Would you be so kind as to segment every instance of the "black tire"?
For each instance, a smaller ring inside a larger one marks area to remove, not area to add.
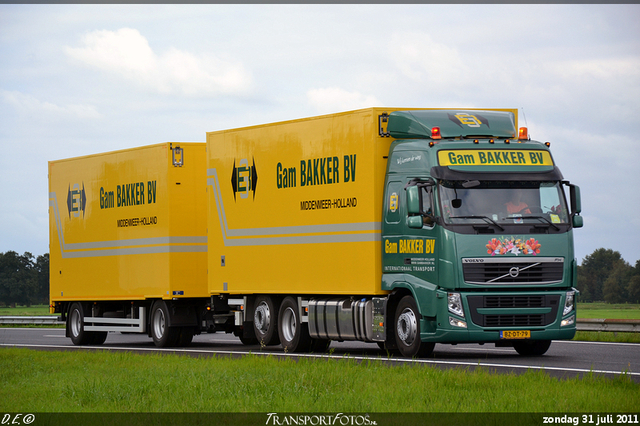
[[[256,345],[258,344],[258,340],[254,337],[246,337],[240,336],[239,338],[242,344],[247,346]]]
[[[76,345],[99,345],[103,344],[107,337],[108,332],[90,332],[84,330],[84,309],[81,303],[73,303],[69,311],[67,318],[67,324],[68,334],[75,346]]]
[[[551,340],[526,340],[514,342],[514,348],[520,355],[525,356],[541,356],[545,354],[549,348],[551,344]]]
[[[281,304],[278,317],[279,321],[278,331],[281,344],[286,352],[302,352],[309,351],[312,342],[308,330],[308,323],[302,323],[299,312],[299,308],[296,300],[292,297],[287,297]]]
[[[150,319],[150,325],[151,333],[154,343],[157,347],[171,347],[176,345],[180,336],[180,328],[174,327],[169,327],[169,311],[165,301],[158,301],[153,306]]]
[[[91,332],[93,336],[91,344],[94,345],[101,345],[106,341],[108,334],[108,332]]]
[[[70,308],[67,318],[67,326],[68,334],[74,345],[87,345],[92,344],[93,337],[91,333],[84,331],[84,311],[82,305],[79,303],[73,303]]]
[[[266,346],[273,345],[277,345],[279,342],[278,323],[278,306],[275,300],[270,296],[266,296],[262,295],[257,297],[255,301],[254,318],[253,324],[255,335],[259,343]]]
[[[256,338],[254,330],[252,326],[248,327],[244,326],[235,330],[234,334],[239,337],[240,341],[245,345],[249,346],[250,345],[256,345],[259,343],[257,338]]]
[[[192,341],[194,336],[194,332],[193,328],[189,327],[183,327],[181,328],[180,329],[179,336],[177,340],[177,346],[180,347],[186,347],[190,345]]]
[[[405,296],[400,301],[395,311],[394,331],[396,339],[397,350],[405,357],[425,357],[430,355],[435,347],[435,343],[429,342],[422,342],[420,338],[420,316],[415,299],[411,296]]]

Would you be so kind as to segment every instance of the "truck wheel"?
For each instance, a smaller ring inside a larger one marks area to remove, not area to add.
[[[420,326],[419,319],[420,315],[415,301],[412,296],[405,296],[400,301],[397,307],[395,317],[395,331],[397,348],[404,357],[424,357],[430,355],[435,347],[435,343],[422,342],[420,338]]]
[[[90,332],[94,335],[93,336],[91,344],[94,345],[101,345],[105,342],[108,335],[108,332]]]
[[[279,327],[278,329],[280,341],[286,352],[301,352],[308,351],[311,346],[311,340],[308,329],[308,324],[302,322],[299,314],[298,305],[295,299],[291,297],[286,297],[282,303],[279,312]]]
[[[245,323],[245,325],[238,327],[233,332],[235,336],[239,337],[240,341],[245,345],[257,345],[258,341],[255,335],[254,329],[252,325],[246,325],[251,323]]]
[[[514,342],[514,348],[520,355],[525,356],[540,356],[546,353],[550,346],[552,340],[526,340],[522,341]]]
[[[278,312],[277,307],[272,297],[268,296],[258,296],[255,301],[254,320],[254,329],[257,340],[262,345],[278,345],[277,316]]]
[[[68,333],[74,345],[87,345],[92,344],[93,336],[88,332],[84,331],[84,315],[82,305],[79,303],[72,303],[67,319],[67,323]]]
[[[258,344],[258,340],[254,337],[246,337],[240,336],[239,338],[242,344],[248,346],[252,345],[256,345]]]
[[[154,303],[151,315],[151,332],[154,343],[158,347],[168,347],[175,346],[180,336],[180,329],[178,328],[168,326],[169,322],[169,311],[164,300]]]
[[[193,339],[194,333],[193,329],[190,327],[182,327],[179,332],[179,336],[177,342],[177,346],[180,347],[186,347],[190,345]]]

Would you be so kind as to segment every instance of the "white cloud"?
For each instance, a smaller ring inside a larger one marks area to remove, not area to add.
[[[90,105],[75,104],[63,105],[63,106],[48,102],[42,101],[31,95],[22,93],[18,91],[10,91],[2,90],[0,93],[0,98],[6,103],[13,106],[18,112],[29,114],[43,114],[52,117],[67,117],[85,119],[101,118],[102,114],[98,113],[95,107]]]
[[[439,86],[445,83],[450,84],[459,84],[472,74],[462,59],[457,49],[448,46],[437,42],[428,34],[423,32],[399,32],[392,35],[388,44],[389,56],[393,57],[402,74],[409,79]]]
[[[147,39],[134,29],[123,28],[116,31],[99,30],[86,34],[82,39],[83,47],[66,47],[65,52],[71,57],[90,66],[124,77],[161,94],[181,94],[191,96],[203,96],[233,93],[243,93],[250,87],[251,77],[241,64],[231,61],[226,61],[211,55],[197,55],[171,48],[159,55],[152,50]]]
[[[325,113],[350,110],[382,105],[373,95],[365,95],[355,91],[349,91],[336,87],[322,88],[312,89],[307,92],[307,97],[309,104],[313,107],[320,113]]]

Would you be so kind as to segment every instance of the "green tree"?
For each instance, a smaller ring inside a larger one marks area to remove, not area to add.
[[[633,273],[633,269],[624,259],[614,262],[613,269],[604,282],[603,293],[604,300],[608,303],[624,303],[628,302],[628,283]]]
[[[36,299],[37,303],[48,304],[49,302],[49,254],[47,253],[36,258],[35,268],[37,272],[38,288],[36,295]]]
[[[0,300],[6,305],[14,307],[17,303],[29,306],[36,300],[38,281],[38,274],[35,268],[34,258],[31,253],[26,252],[21,256],[12,250],[0,255]]]
[[[633,270],[633,274],[629,280],[627,285],[628,299],[629,303],[640,303],[640,260],[638,260]]]
[[[581,293],[580,298],[583,302],[604,301],[604,284],[607,279],[613,270],[616,262],[623,261],[620,253],[611,249],[599,248],[590,255],[586,256],[578,270],[578,289]]]

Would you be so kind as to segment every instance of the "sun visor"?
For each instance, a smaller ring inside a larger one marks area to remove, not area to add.
[[[412,110],[408,111],[396,111],[389,114],[389,121],[387,130],[394,139],[431,139],[433,127],[439,127],[442,138],[462,137],[464,138],[479,137],[512,138],[516,137],[516,130],[515,113],[507,111],[472,110]]]
[[[453,170],[446,166],[433,166],[430,173],[433,178],[438,179],[453,181],[478,180],[483,181],[504,181],[508,180],[531,181],[558,181],[563,180],[563,176],[559,168],[555,166],[550,170],[535,172],[537,171],[516,172],[512,171],[498,172],[472,171],[465,171]]]

